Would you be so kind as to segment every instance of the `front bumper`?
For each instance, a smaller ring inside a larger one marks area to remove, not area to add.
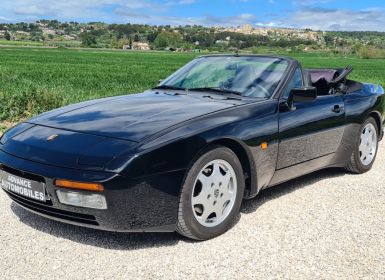
[[[50,199],[45,203],[24,197],[17,194],[5,191],[12,200],[27,210],[49,218],[63,222],[102,230],[127,232],[168,231],[175,231],[178,209],[180,188],[186,170],[181,170],[152,175],[144,178],[130,179],[114,173],[88,171],[63,168],[38,163],[15,157],[0,150],[0,158],[1,168],[20,177],[31,176],[38,178],[45,183],[47,193]],[[107,210],[90,209],[65,205],[59,202],[56,193],[57,187],[53,185],[53,181],[58,178],[63,178],[68,180],[103,183],[105,189],[103,193],[107,202]]]

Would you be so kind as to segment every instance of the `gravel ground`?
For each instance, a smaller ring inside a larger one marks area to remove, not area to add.
[[[0,278],[9,279],[59,278],[82,279],[109,279],[156,278],[179,279],[203,277],[209,279],[274,279],[279,278],[302,279],[370,279],[385,279],[385,142],[382,142],[377,160],[372,171],[363,175],[352,175],[333,169],[318,172],[265,191],[256,198],[244,203],[240,219],[233,229],[221,237],[205,242],[193,242],[180,237],[176,234],[127,234],[102,232],[59,223],[32,214],[15,205],[2,191],[0,195]]]

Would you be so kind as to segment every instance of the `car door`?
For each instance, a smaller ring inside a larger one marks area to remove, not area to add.
[[[335,153],[339,146],[343,135],[345,120],[344,103],[343,98],[339,95],[326,95],[324,96],[318,96],[315,101],[307,102],[295,102],[293,108],[285,110],[280,105],[279,120],[279,146],[277,166],[277,170],[296,165],[314,159]],[[298,67],[280,99],[280,104],[284,104],[288,97],[292,88],[304,84],[302,70]]]

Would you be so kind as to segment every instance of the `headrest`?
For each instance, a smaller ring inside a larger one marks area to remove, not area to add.
[[[319,80],[324,79],[329,83],[337,76],[338,76],[338,72],[337,70],[329,69],[311,69],[313,70],[308,70],[306,71],[310,73],[312,83],[314,84],[318,82]]]

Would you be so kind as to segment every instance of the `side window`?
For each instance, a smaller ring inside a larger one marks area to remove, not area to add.
[[[282,96],[284,98],[288,98],[289,95],[292,89],[294,88],[303,86],[303,81],[302,72],[300,68],[297,68],[291,80],[285,90]]]

